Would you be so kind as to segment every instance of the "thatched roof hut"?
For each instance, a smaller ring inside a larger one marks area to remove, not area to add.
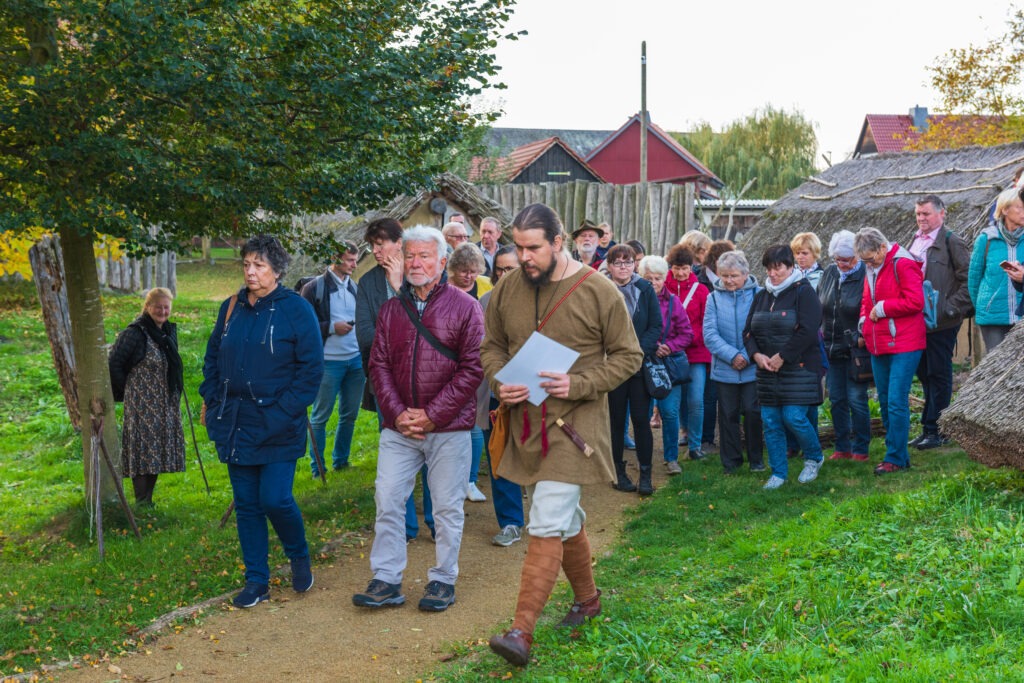
[[[1024,325],[1018,323],[1000,345],[986,355],[982,361],[968,376],[950,407],[942,415],[939,423],[942,430],[960,444],[970,458],[991,467],[1008,466],[1024,470],[1024,422],[1020,415],[1020,398],[1024,392]]]
[[[360,247],[360,262],[356,272],[357,278],[375,264],[363,242],[363,236],[368,222],[381,217],[392,217],[407,227],[415,225],[428,225],[441,228],[445,210],[463,214],[471,228],[478,234],[481,219],[489,216],[498,219],[508,240],[510,240],[509,230],[513,216],[505,207],[484,195],[473,185],[453,174],[444,173],[434,178],[434,188],[423,189],[416,193],[397,197],[382,209],[354,217],[337,214],[333,216],[308,217],[304,218],[305,229],[331,233],[337,239],[351,242]],[[321,270],[323,266],[304,256],[298,256],[291,266],[295,273],[311,274]]]
[[[917,229],[913,215],[915,199],[925,194],[937,194],[947,205],[947,226],[972,243],[977,234],[987,223],[989,210],[996,195],[1011,184],[1014,170],[1024,164],[1024,142],[996,147],[974,147],[940,151],[899,153],[852,160],[836,165],[809,180],[774,203],[742,241],[740,247],[746,251],[753,267],[761,274],[760,257],[767,246],[779,242],[788,242],[796,233],[810,231],[820,236],[824,253],[833,234],[842,229],[856,231],[865,226],[877,227],[893,242],[908,245]]]

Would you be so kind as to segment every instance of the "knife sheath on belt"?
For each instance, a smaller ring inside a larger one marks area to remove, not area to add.
[[[557,418],[555,423],[588,458],[594,454],[594,449],[587,444],[578,432],[561,418]]]

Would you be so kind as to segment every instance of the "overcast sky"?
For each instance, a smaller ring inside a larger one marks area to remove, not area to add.
[[[685,131],[704,119],[717,129],[767,104],[800,112],[816,124],[820,150],[837,162],[846,158],[855,146],[865,114],[904,114],[917,103],[934,112],[938,103],[926,67],[950,49],[983,43],[1004,33],[1012,5],[992,0],[941,3],[867,0],[837,3],[803,0],[772,2],[745,0],[705,3],[664,0],[519,0],[509,30],[527,29],[529,34],[497,48],[500,77],[509,89],[491,93],[489,102],[502,105],[505,112],[496,126],[614,130],[640,109],[640,41],[647,40],[648,107],[653,122],[670,131]]]

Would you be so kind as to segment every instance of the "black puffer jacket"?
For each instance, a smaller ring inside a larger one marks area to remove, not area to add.
[[[744,332],[744,344],[751,359],[757,352],[770,357],[778,353],[785,362],[778,372],[769,372],[758,368],[756,372],[758,398],[762,405],[774,406],[797,405],[819,405],[823,400],[821,381],[823,367],[818,335],[821,319],[821,306],[813,286],[805,279],[800,279],[775,296],[766,289],[758,292],[751,307]]]
[[[840,271],[834,263],[824,271],[818,286],[818,294],[822,309],[822,326],[824,345],[829,359],[848,359],[851,344],[855,344],[859,335],[857,331],[864,287],[865,266],[859,262],[857,269],[849,274],[840,286]]]

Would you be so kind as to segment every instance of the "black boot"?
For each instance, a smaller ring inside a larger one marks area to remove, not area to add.
[[[644,496],[648,496],[653,494],[654,490],[651,479],[652,475],[652,465],[641,465],[639,479],[637,489],[639,495]]]
[[[619,462],[615,464],[617,476],[617,482],[612,486],[617,490],[625,492],[633,492],[637,490],[635,484],[630,480],[626,474],[626,466],[625,462]]]

